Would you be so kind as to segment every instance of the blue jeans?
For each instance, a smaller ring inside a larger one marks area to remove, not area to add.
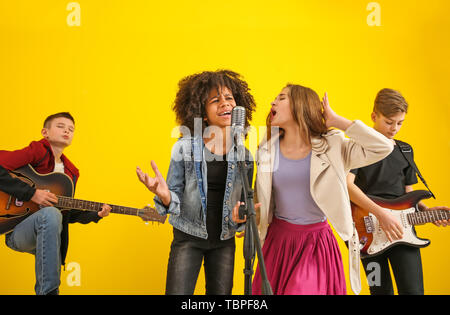
[[[61,211],[53,207],[47,207],[41,209],[33,214],[17,225],[11,233],[7,234],[5,239],[8,247],[16,251],[29,253],[35,255],[35,267],[36,279],[35,290],[36,294],[41,295],[47,294],[58,289],[60,284],[61,264],[60,245],[61,241],[62,221],[62,216]]]

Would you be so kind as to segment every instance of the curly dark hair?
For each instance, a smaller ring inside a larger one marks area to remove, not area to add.
[[[232,93],[237,106],[243,106],[246,110],[246,122],[245,127],[249,127],[249,122],[252,118],[252,114],[255,110],[256,105],[247,83],[241,79],[241,75],[235,72],[228,70],[218,70],[216,71],[207,71],[187,76],[179,81],[178,85],[179,87],[173,107],[178,122],[181,126],[185,126],[189,128],[192,134],[194,133],[194,118],[202,118],[202,131],[204,130],[207,125],[203,119],[207,116],[205,108],[209,92],[215,87],[218,91],[222,87],[227,87]]]

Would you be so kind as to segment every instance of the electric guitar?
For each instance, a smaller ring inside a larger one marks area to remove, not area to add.
[[[418,190],[406,194],[396,199],[387,199],[371,196],[368,197],[377,204],[396,217],[403,227],[403,238],[390,242],[385,233],[381,228],[377,218],[371,213],[355,204],[351,203],[352,213],[353,218],[359,237],[361,257],[375,256],[380,254],[389,248],[399,244],[404,244],[416,247],[425,247],[430,244],[430,240],[417,237],[413,227],[419,225],[440,220],[446,220],[450,219],[450,211],[446,210],[419,211],[417,205],[422,199],[426,199],[432,196],[430,192],[423,190]]]
[[[9,173],[14,177],[18,178],[33,187],[54,193],[58,197],[58,202],[54,206],[62,211],[74,209],[99,212],[104,203],[95,202],[77,199],[73,199],[74,186],[72,180],[68,175],[56,172],[47,174],[39,174],[29,165],[28,165]],[[41,206],[31,201],[25,202],[18,199],[6,193],[0,191],[0,235],[12,231],[15,226],[32,214],[40,210]],[[165,223],[166,217],[159,215],[155,209],[148,206],[142,209],[133,208],[113,205],[111,205],[111,213],[139,216],[144,221],[153,221],[161,223]]]

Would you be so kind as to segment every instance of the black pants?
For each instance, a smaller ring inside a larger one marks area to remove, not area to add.
[[[235,243],[234,238],[224,241],[217,240],[215,241],[201,239],[184,233],[174,228],[174,238],[171,247],[168,266],[166,285],[166,294],[189,295],[193,294],[203,259],[204,265],[206,285],[206,294],[217,295],[231,295],[232,291],[234,271]]]
[[[394,276],[399,295],[423,295],[424,291],[423,274],[421,257],[419,248],[402,245],[398,245],[391,248],[379,255],[373,257],[361,259],[362,261],[370,287],[370,291],[371,295],[393,295],[394,293],[389,264],[390,263]]]

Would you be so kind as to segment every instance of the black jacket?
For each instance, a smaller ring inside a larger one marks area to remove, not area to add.
[[[28,201],[32,198],[34,194],[36,189],[30,186],[21,180],[17,178],[12,177],[7,170],[0,165],[0,191],[3,191],[13,196],[22,201]]]

